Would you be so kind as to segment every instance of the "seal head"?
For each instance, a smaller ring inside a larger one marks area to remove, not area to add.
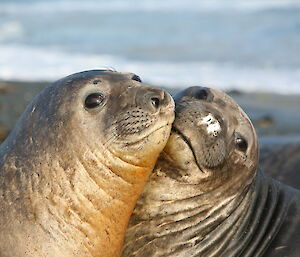
[[[197,177],[201,180],[203,178],[216,186],[220,184],[224,185],[226,178],[230,178],[229,182],[234,184],[233,177],[237,181],[241,181],[241,177],[248,180],[247,185],[251,182],[257,167],[258,155],[258,145],[256,133],[251,122],[248,117],[232,98],[220,91],[213,89],[201,87],[192,87],[183,91],[175,96],[176,106],[176,119],[174,123],[172,135],[164,152],[175,160],[177,165],[183,170],[191,170],[191,165],[193,171],[199,170]],[[176,149],[176,145],[181,145],[183,150],[186,154],[180,154]]]

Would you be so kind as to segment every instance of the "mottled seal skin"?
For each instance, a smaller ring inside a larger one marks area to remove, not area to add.
[[[11,134],[0,147],[0,257],[58,257],[119,256],[126,228],[131,212],[148,176],[167,141],[174,117],[174,103],[171,97],[163,90],[152,88],[140,82],[139,78],[134,74],[95,70],[75,74],[58,81],[42,91],[25,110]]]
[[[258,145],[256,133],[249,118],[231,98],[223,92],[206,88],[192,87],[175,96],[176,116],[170,137],[142,194],[137,203],[129,224],[123,249],[122,256],[199,256],[203,257],[274,256],[299,256],[300,250],[300,197],[299,192],[272,179],[258,169]]]
[[[300,142],[296,143],[290,143],[282,145],[274,146],[266,146],[261,149],[260,160],[260,167],[274,178],[275,178],[282,182],[299,190],[300,190]]]

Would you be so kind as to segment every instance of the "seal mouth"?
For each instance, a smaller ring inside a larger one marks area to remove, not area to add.
[[[124,145],[127,146],[132,146],[137,145],[145,142],[144,141],[144,140],[151,135],[157,131],[161,129],[170,125],[170,123],[165,123],[165,124],[157,128],[152,131],[151,131],[144,136],[138,140],[133,142],[128,142]]]
[[[199,163],[194,150],[192,145],[188,137],[183,134],[180,130],[173,125],[171,131],[179,135],[182,139],[189,147],[193,154],[193,156],[195,160],[197,166],[202,173],[204,173],[204,172]]]

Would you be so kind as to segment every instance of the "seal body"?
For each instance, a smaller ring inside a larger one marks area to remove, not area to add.
[[[286,184],[295,188],[299,190],[300,188],[300,142],[296,143],[291,143],[282,145],[274,146],[266,146],[261,149],[260,162],[261,168],[273,177]]]
[[[199,256],[203,257],[264,256],[299,256],[300,248],[300,196],[299,192],[272,179],[258,169],[258,145],[256,133],[249,118],[231,98],[223,92],[211,89],[198,87],[192,87],[175,96],[176,116],[171,135],[142,194],[137,203],[129,224],[123,249],[122,256]]]
[[[135,74],[95,70],[75,74],[58,81],[42,91],[25,110],[11,134],[0,147],[0,257],[8,257],[51,256],[55,257],[66,256],[118,256],[128,221],[137,198],[160,153],[167,141],[174,116],[174,104],[170,96],[164,91],[150,87],[142,83]]]

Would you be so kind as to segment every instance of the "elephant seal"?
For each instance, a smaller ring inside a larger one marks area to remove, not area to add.
[[[145,86],[135,74],[98,70],[93,70],[72,75],[60,80],[43,90],[25,110],[12,132],[0,147],[0,257],[7,257],[62,257],[119,256],[127,224],[136,201],[150,172],[168,139],[174,117],[174,101],[165,91]]]
[[[272,179],[258,169],[258,145],[256,133],[249,118],[235,102],[223,92],[211,89],[198,87],[192,87],[175,96],[175,119],[169,140],[156,165],[138,201],[128,226],[122,256],[196,256],[207,257],[266,256],[270,257],[299,256],[300,248],[300,196],[299,192]]]
[[[288,143],[283,145],[269,146],[268,145],[262,148],[260,152],[260,167],[274,178],[275,178],[282,182],[299,190],[300,190],[300,142],[296,142],[292,143]]]

